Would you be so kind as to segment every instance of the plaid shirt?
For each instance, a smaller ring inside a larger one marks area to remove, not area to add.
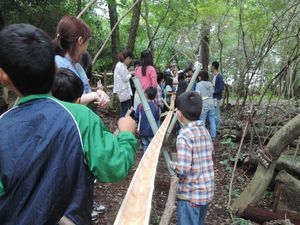
[[[181,129],[177,138],[177,162],[170,166],[176,171],[179,178],[179,186],[177,196],[180,199],[189,201],[197,205],[207,205],[212,199],[214,191],[214,173],[212,156],[213,148],[213,144],[209,133],[202,124],[200,120],[197,121],[194,121],[187,124]]]

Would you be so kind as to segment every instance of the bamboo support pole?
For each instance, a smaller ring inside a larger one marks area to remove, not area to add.
[[[190,81],[186,90],[187,91],[193,90],[192,89],[192,88],[200,71],[201,71],[201,67],[199,66],[198,66],[193,74],[193,75]],[[177,119],[177,113],[175,113],[169,127],[167,131],[166,140],[168,140],[171,133],[176,123]]]
[[[164,137],[167,129],[172,117],[172,111],[170,111],[162,124],[152,140],[148,148],[144,154],[134,175],[127,192],[120,209],[115,220],[114,225],[149,225],[152,199],[154,188],[154,184],[157,166],[160,153],[160,149],[163,143]],[[174,105],[174,99],[173,102]]]
[[[152,114],[152,112],[148,103],[145,96],[140,83],[139,79],[136,77],[132,79],[135,87],[140,99],[147,118],[150,124],[152,130],[155,135],[156,131],[157,133],[158,127],[154,118]],[[164,148],[163,151],[163,155],[167,165],[170,160],[170,158],[168,153]],[[171,175],[175,173],[167,166],[169,174]],[[171,105],[170,108],[173,109],[174,109],[174,102],[172,107]],[[170,111],[168,112],[172,112],[174,111]]]

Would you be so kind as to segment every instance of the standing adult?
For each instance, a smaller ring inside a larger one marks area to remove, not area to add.
[[[200,81],[196,85],[196,92],[197,92],[201,95],[203,104],[201,116],[201,119],[204,127],[206,127],[206,118],[208,118],[211,138],[214,140],[216,137],[216,129],[215,114],[215,110],[213,96],[214,90],[213,85],[211,81],[209,81],[209,76],[207,71],[203,70],[199,72],[199,77]]]
[[[150,50],[146,50],[141,53],[141,66],[140,66],[136,69],[135,76],[139,78],[142,88],[143,92],[144,91],[149,87],[152,87],[157,88],[158,85],[157,80],[157,74],[156,70],[153,65],[153,59],[152,54]],[[140,99],[137,93],[135,93],[134,104],[134,109],[141,103]]]
[[[120,112],[120,116],[123,117],[125,116],[127,111],[129,110],[132,105],[132,99],[131,101],[132,92],[130,84],[130,79],[132,76],[129,71],[128,67],[132,61],[133,57],[133,56],[132,52],[128,51],[126,51],[119,54],[119,61],[116,65],[114,72],[114,83],[113,92],[117,94],[120,102],[121,103]]]
[[[216,128],[216,130],[217,130],[220,124],[220,117],[221,115],[220,104],[222,97],[222,93],[224,89],[224,83],[222,75],[220,74],[218,70],[219,68],[219,63],[216,61],[214,61],[211,66],[211,71],[213,75],[213,80],[212,80],[214,88],[213,99],[214,99],[215,109]]]
[[[67,68],[71,70],[80,78],[83,83],[84,87],[84,92],[81,98],[80,104],[87,104],[91,102],[95,102],[98,106],[102,106],[106,105],[109,100],[109,98],[107,94],[101,90],[97,90],[96,92],[92,92],[86,73],[82,67],[79,63],[80,58],[82,54],[86,52],[91,35],[91,31],[87,24],[82,20],[73,16],[64,16],[59,22],[57,27],[56,36],[54,40],[55,54],[55,60],[57,68]]]

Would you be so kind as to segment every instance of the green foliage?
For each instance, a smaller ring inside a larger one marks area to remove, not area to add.
[[[200,1],[182,0],[174,1],[164,0],[162,1],[143,1],[141,11],[142,15],[138,28],[134,54],[136,59],[140,59],[140,52],[147,48],[151,39],[152,41],[156,66],[164,70],[167,64],[174,60],[178,62],[180,70],[193,65],[199,52],[200,32],[204,25],[210,26],[210,61],[217,60],[221,62],[221,69],[227,83],[231,84],[233,92],[238,93],[235,97],[239,96],[238,89],[250,88],[253,96],[261,94],[260,90],[270,82],[288,60],[288,56],[292,53],[297,42],[297,36],[299,16],[299,7],[295,7],[297,1],[276,1],[266,0],[224,1],[220,0]],[[57,23],[63,15],[77,15],[77,1],[63,0],[1,0],[0,5],[1,13],[5,24],[25,22],[30,23],[42,28],[53,37]],[[99,50],[110,31],[110,26],[107,5],[108,0],[95,3],[82,17],[91,28],[93,35],[88,49],[92,56]],[[104,70],[112,71],[111,52],[111,44],[109,41],[93,68],[99,72]],[[120,41],[120,51],[125,50],[131,23],[131,12],[119,23]],[[299,69],[299,59],[294,66],[294,75],[285,77],[282,81],[282,85],[290,84],[288,77],[292,77],[295,96],[299,92],[297,88],[300,84]],[[130,8],[134,1],[117,0],[117,7],[119,18]],[[282,88],[277,84],[270,86],[270,92]],[[81,0],[81,8],[88,2],[88,0]]]

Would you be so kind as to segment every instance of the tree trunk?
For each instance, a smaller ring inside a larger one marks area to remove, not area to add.
[[[147,34],[149,42],[148,47],[148,49],[149,47],[152,54],[152,57],[155,58],[154,55],[155,57],[155,51],[152,39],[153,39],[153,33],[151,28],[150,25],[148,18],[149,18],[149,8],[147,0],[144,0],[145,14],[143,15],[142,16],[145,21],[146,25]]]
[[[276,177],[275,181],[277,182],[275,188],[275,197],[273,210],[276,211],[291,211],[295,213],[300,213],[300,181],[295,178],[286,172],[286,171],[282,170]]]
[[[300,115],[297,115],[285,125],[278,130],[272,138],[271,138],[264,151],[269,154],[272,159],[272,163],[270,165],[268,169],[259,164],[253,178],[246,188],[239,197],[232,205],[233,211],[239,213],[243,212],[246,207],[250,204],[257,204],[257,203],[263,194],[270,182],[273,176],[274,168],[275,170],[277,160],[281,153],[292,141],[300,136]]]
[[[4,18],[1,7],[0,9],[0,31],[5,25]]]
[[[111,36],[111,41],[112,59],[112,68],[114,68],[118,60],[119,46],[120,41],[119,38],[119,26],[117,26],[113,32]],[[115,0],[109,0],[108,2],[107,0],[109,10],[110,24],[111,29],[113,29],[113,28],[118,21],[117,4]]]
[[[200,63],[201,63],[204,70],[208,71],[209,59],[209,54],[210,48],[209,50],[210,41],[209,37],[210,33],[210,29],[209,25],[205,22],[203,22],[202,25],[200,37],[201,41],[200,39]]]
[[[139,23],[141,11],[141,6],[142,0],[139,0],[138,2],[133,9],[133,15],[132,13],[131,23],[128,40],[127,43],[127,50],[134,51],[134,47],[137,34],[137,31]]]
[[[77,4],[76,8],[77,6],[76,11],[77,11],[76,15],[78,15],[81,11],[81,2],[82,4],[81,0],[77,0]]]

